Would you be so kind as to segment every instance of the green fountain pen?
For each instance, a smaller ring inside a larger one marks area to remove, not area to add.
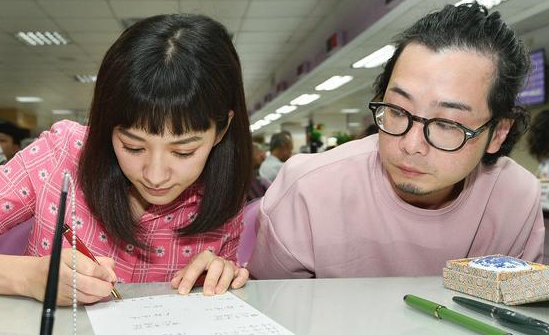
[[[478,333],[486,335],[512,335],[512,334],[504,330],[492,326],[449,309],[444,306],[416,296],[408,294],[404,296],[404,301],[410,306],[424,312],[437,318],[447,320]]]

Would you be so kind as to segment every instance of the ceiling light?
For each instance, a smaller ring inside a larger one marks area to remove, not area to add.
[[[358,108],[344,108],[346,109],[341,109],[341,113],[346,114],[355,114],[360,112],[362,110]]]
[[[296,98],[289,103],[292,105],[306,105],[320,98],[320,95],[318,94],[302,94],[302,95]]]
[[[33,46],[54,45],[64,45],[68,44],[68,40],[61,35],[57,32],[41,32],[35,31],[37,32],[17,32],[15,35],[18,39],[24,42],[25,44]]]
[[[59,109],[55,109],[57,110],[52,110],[52,113],[58,115],[65,115],[72,114],[75,112],[71,110]]]
[[[281,114],[286,114],[292,112],[297,109],[297,106],[295,106],[285,105],[277,109],[276,110],[275,112]]]
[[[358,61],[352,64],[352,68],[373,68],[384,64],[387,60],[391,58],[396,48],[392,45],[387,45],[372,53]]]
[[[39,97],[27,96],[19,96],[15,98],[18,102],[27,103],[33,103],[42,102],[43,100],[43,99]]]
[[[97,76],[95,75],[75,75],[75,79],[80,82],[83,83],[92,83],[96,82]]]
[[[503,2],[508,1],[506,0],[461,0],[454,5],[457,6],[458,6],[463,4],[475,2],[475,1],[489,9],[502,3]]]
[[[359,122],[349,122],[348,125],[350,127],[360,127],[361,125],[361,123]]]
[[[271,121],[263,119],[261,119],[254,123],[254,125],[257,125],[261,127],[265,126],[269,124],[270,124]]]
[[[319,91],[326,90],[324,91],[334,90],[345,84],[349,82],[354,78],[350,75],[340,76],[337,75],[332,77],[315,87],[315,90]]]
[[[278,113],[271,113],[266,116],[265,117],[266,120],[273,121],[279,119],[282,115]]]

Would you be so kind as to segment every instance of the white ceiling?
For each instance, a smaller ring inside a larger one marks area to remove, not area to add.
[[[338,4],[338,0],[213,0],[193,1],[147,0],[0,0],[0,108],[17,108],[35,112],[39,117],[40,128],[48,127],[58,117],[51,114],[52,109],[71,109],[79,111],[78,115],[61,117],[83,119],[91,102],[93,84],[83,84],[74,80],[75,75],[95,74],[106,51],[124,29],[122,20],[140,18],[163,13],[199,13],[208,15],[222,22],[232,34],[243,65],[243,74],[246,92],[252,94],[254,88],[261,87],[269,78],[276,68]],[[31,47],[23,44],[13,36],[17,31],[59,31],[71,41],[70,45]],[[38,96],[44,99],[43,103],[31,104],[16,103],[15,96]]]
[[[249,108],[262,99],[291,70],[315,48],[321,47],[328,36],[342,27],[346,16],[352,16],[355,8],[363,9],[370,5],[379,7],[385,0],[206,0],[199,1],[170,0],[0,0],[0,108],[16,108],[37,113],[41,130],[60,118],[85,119],[91,100],[93,85],[76,82],[73,75],[95,74],[105,52],[124,29],[122,21],[163,13],[191,12],[209,15],[223,23],[234,36],[234,42],[241,58],[245,87]],[[369,87],[380,69],[351,69],[350,64],[389,42],[392,36],[427,12],[456,1],[434,0],[394,0],[392,5],[401,3],[368,29],[360,33],[350,42],[252,115],[251,120],[256,121],[303,93],[313,93],[316,85],[336,74],[352,74],[356,79],[339,89],[322,94],[322,98],[310,105],[304,106],[259,131],[267,133],[277,131],[283,124],[301,124],[311,115],[320,119],[330,115],[340,117],[339,110],[343,108],[362,108],[369,97]],[[509,0],[497,7],[509,22],[516,24],[519,31],[527,35],[531,47],[548,46],[549,0]],[[37,47],[26,46],[14,37],[14,32],[21,31],[59,31],[71,41],[69,45],[58,47],[49,46]],[[37,96],[44,98],[43,103],[25,104],[15,102],[15,97],[24,95]],[[52,109],[71,109],[79,112],[75,115],[52,116]],[[371,19],[376,13],[366,11],[357,13]],[[364,112],[352,118],[365,117],[368,113]],[[540,33],[531,34],[534,29]]]

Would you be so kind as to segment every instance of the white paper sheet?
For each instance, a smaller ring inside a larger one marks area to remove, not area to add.
[[[176,294],[127,299],[119,301],[111,301],[85,307],[95,334],[100,335],[110,335],[114,334],[125,335],[239,335],[292,335],[292,333],[228,291],[226,294],[207,297],[200,293],[194,293],[184,296]]]

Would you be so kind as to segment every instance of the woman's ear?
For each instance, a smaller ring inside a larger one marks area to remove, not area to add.
[[[486,152],[491,154],[495,153],[499,151],[501,146],[505,140],[515,120],[507,118],[504,118],[499,120],[493,132],[492,137],[486,149]]]
[[[214,146],[218,144],[223,138],[227,131],[231,123],[232,119],[234,116],[234,111],[230,110],[228,114],[228,121],[226,127],[219,132],[216,136],[216,140],[215,141]]]

